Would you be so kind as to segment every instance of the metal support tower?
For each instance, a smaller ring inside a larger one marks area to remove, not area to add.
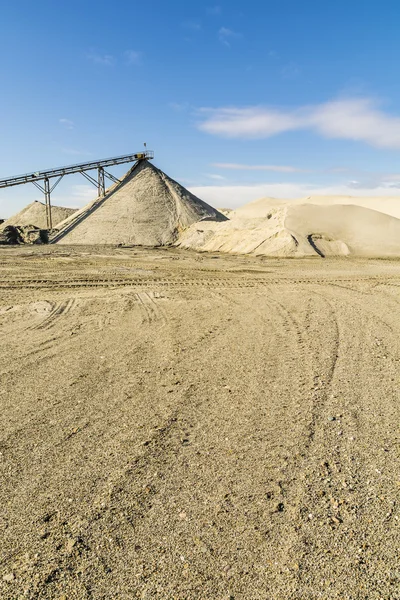
[[[120,183],[120,180],[104,169],[104,167],[137,161],[154,159],[154,151],[148,151],[145,145],[145,150],[141,152],[105,159],[72,165],[64,167],[35,172],[17,176],[0,179],[0,189],[4,188],[28,183],[32,183],[44,194],[45,200],[47,224],[48,229],[52,229],[51,200],[51,194],[55,188],[64,176],[69,174],[80,173],[91,183],[97,187],[99,197],[105,197],[105,177],[114,183]],[[97,169],[97,179],[93,178],[87,171]],[[53,185],[50,184],[50,178],[57,178]],[[43,181],[43,186],[38,182]]]
[[[48,177],[43,178],[43,186],[36,181],[31,182],[44,194],[45,198],[46,213],[47,227],[49,230],[52,229],[51,201],[51,193],[62,179],[63,175],[61,175],[51,187],[50,185],[50,181]]]
[[[47,177],[44,181],[44,187],[46,211],[47,223],[47,227],[50,231],[52,228],[51,204],[51,199],[50,182],[48,178]]]
[[[105,175],[104,170],[101,166],[98,169],[98,196],[100,197],[104,197],[105,193]]]

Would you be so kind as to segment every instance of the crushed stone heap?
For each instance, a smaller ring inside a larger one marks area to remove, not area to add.
[[[59,225],[59,232],[50,243],[71,244],[111,244],[155,246],[169,245],[176,241],[180,233],[194,223],[206,219],[217,221],[225,221],[226,217],[191,193],[145,159],[133,166],[124,177],[122,181],[111,187],[103,198],[99,197]]]
[[[32,226],[42,229],[47,229],[46,207],[44,203],[38,201],[34,201],[28,205],[18,213],[5,220],[0,226],[0,230],[8,226],[20,227],[23,226]],[[52,205],[52,219],[53,227],[56,228],[59,223],[77,211],[76,209],[66,208]]]

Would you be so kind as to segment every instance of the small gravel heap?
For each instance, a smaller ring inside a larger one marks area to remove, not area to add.
[[[34,201],[28,205],[18,213],[7,219],[0,225],[0,229],[3,229],[8,226],[33,226],[42,229],[47,229],[46,207],[44,203],[38,201]],[[52,222],[54,229],[61,222],[71,215],[76,212],[76,209],[62,207],[56,206],[52,206]]]

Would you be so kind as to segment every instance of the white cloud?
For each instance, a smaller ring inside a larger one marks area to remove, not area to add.
[[[204,122],[199,125],[200,129],[208,133],[224,137],[251,138],[262,138],[269,137],[283,132],[302,127],[295,115],[274,109],[256,108],[238,108],[202,109],[202,113],[211,115]]]
[[[231,47],[231,41],[242,37],[241,34],[230,29],[225,27],[221,27],[218,32],[218,37],[220,42],[224,45],[228,47]]]
[[[207,9],[207,13],[210,15],[219,15],[222,13],[222,9],[221,6],[217,5],[216,5],[208,8]]]
[[[399,204],[400,202],[400,192],[387,185],[381,185],[378,187],[352,187],[351,182],[348,184],[344,184],[320,186],[307,183],[270,183],[251,185],[245,185],[229,186],[223,185],[195,186],[189,187],[190,191],[198,197],[216,207],[223,207],[236,208],[256,199],[264,197],[281,198],[287,199],[304,198],[311,196],[322,196],[329,195],[336,196],[381,197],[390,197],[399,196]]]
[[[181,25],[185,28],[194,31],[199,31],[202,29],[202,25],[200,21],[192,20],[188,20],[190,21],[186,21]]]
[[[307,106],[289,110],[264,107],[206,109],[202,109],[201,113],[209,116],[198,126],[201,130],[214,135],[231,138],[267,138],[284,132],[304,129],[312,131],[327,138],[336,139],[344,139],[364,142],[376,147],[396,149],[400,148],[400,117],[383,112],[371,98],[336,100],[312,106]]]
[[[68,194],[64,192],[60,195],[54,193],[54,201],[57,205],[69,207],[74,208],[79,208],[85,205],[96,197],[97,193],[96,188],[92,185],[81,184],[72,185],[69,189],[70,190]]]
[[[348,186],[354,190],[355,189],[365,190],[366,189],[384,189],[388,190],[392,189],[400,189],[400,175],[396,175],[391,178],[384,177],[380,178],[375,178],[372,176],[366,179],[362,180],[353,180],[348,183]]]
[[[185,102],[181,103],[175,102],[170,102],[168,105],[171,109],[177,112],[183,112],[188,110],[189,108],[189,103]]]
[[[71,194],[74,198],[83,200],[87,201],[91,199],[96,197],[96,189],[94,186],[83,184],[76,184],[71,187]]]
[[[218,181],[222,181],[226,180],[226,178],[218,174],[206,174],[207,177],[214,180]]]
[[[101,54],[95,51],[90,51],[86,56],[86,58],[95,64],[97,64],[105,66],[110,66],[114,65],[115,61],[114,57],[112,55],[106,54]]]
[[[281,71],[281,74],[284,79],[294,79],[298,78],[301,74],[301,68],[295,63],[291,62],[283,67]]]
[[[63,189],[57,187],[55,191],[52,195],[52,203],[55,205],[78,209],[84,206],[96,197],[97,193],[96,187],[94,185],[80,184],[74,184],[76,185],[71,185]]]
[[[234,163],[213,163],[212,166],[218,168],[232,170],[262,171],[269,171],[286,173],[303,172],[308,172],[310,171],[291,166],[277,165],[249,165]]]
[[[130,50],[128,50],[124,52],[124,56],[125,60],[128,65],[137,65],[141,64],[142,56],[142,52],[138,51]]]
[[[60,120],[59,118],[59,123],[67,129],[70,130],[74,129],[75,125],[73,121],[69,119],[65,118],[61,118]]]

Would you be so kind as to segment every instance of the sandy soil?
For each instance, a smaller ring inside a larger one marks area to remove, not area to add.
[[[55,246],[0,249],[0,533],[0,598],[5,599],[120,599],[149,598],[186,600],[271,599],[400,599],[399,471],[400,261],[333,259],[274,260],[244,256],[202,255],[176,250],[116,249]]]

